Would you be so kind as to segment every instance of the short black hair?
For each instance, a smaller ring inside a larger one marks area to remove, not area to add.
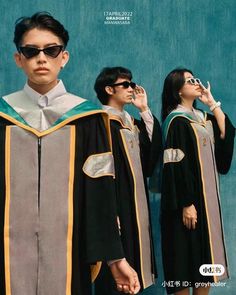
[[[105,87],[113,84],[120,78],[126,78],[131,81],[132,79],[132,74],[130,70],[126,68],[122,67],[106,67],[104,68],[103,68],[99,75],[97,77],[95,82],[94,89],[96,93],[98,98],[103,105],[107,105],[109,98],[109,94],[106,92]]]
[[[17,50],[18,50],[21,45],[22,40],[25,33],[35,28],[46,30],[50,31],[62,40],[65,49],[69,40],[69,36],[68,32],[60,22],[52,17],[49,12],[38,12],[36,13],[30,17],[22,17],[16,20],[15,25],[14,40],[13,40],[16,46]]]
[[[177,106],[177,105],[181,103],[181,98],[179,94],[180,89],[182,88],[185,82],[185,78],[184,75],[187,71],[188,72],[193,75],[192,71],[186,68],[176,68],[169,73],[165,79],[162,94],[162,109],[161,114],[162,120],[163,122],[170,112],[174,110]],[[196,103],[195,100],[193,106],[196,107]]]

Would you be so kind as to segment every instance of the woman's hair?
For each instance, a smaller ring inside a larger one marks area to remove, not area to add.
[[[184,68],[176,68],[169,73],[165,79],[163,88],[162,97],[162,107],[161,114],[162,120],[163,122],[168,115],[168,114],[177,107],[177,105],[181,103],[181,98],[179,94],[180,89],[182,88],[185,82],[185,80],[184,73],[187,72],[191,73],[193,75],[192,71],[188,69]]]
[[[132,74],[130,70],[126,68],[122,67],[105,67],[107,68],[103,68],[99,75],[97,77],[95,82],[94,89],[96,93],[98,98],[103,105],[107,104],[109,100],[109,94],[106,92],[105,87],[113,84],[120,78],[124,78],[130,80],[132,80]]]
[[[17,49],[21,46],[21,44],[24,34],[31,30],[35,28],[43,30],[47,30],[50,31],[62,40],[65,49],[69,39],[69,35],[68,32],[60,22],[55,19],[47,12],[38,12],[36,13],[30,17],[22,17],[17,20],[15,24],[14,41],[15,44]]]

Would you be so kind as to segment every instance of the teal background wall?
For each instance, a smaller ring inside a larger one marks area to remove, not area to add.
[[[73,0],[62,1],[44,0],[16,0],[6,1],[0,0],[0,14],[1,18],[0,39],[0,96],[21,89],[25,82],[25,78],[21,71],[15,67],[13,56],[15,49],[12,42],[15,21],[18,17],[31,15],[37,11],[48,11],[63,23],[70,33],[70,40],[68,48],[72,59],[63,70],[61,76],[69,91],[97,102],[93,88],[94,80],[103,66],[114,66],[121,65],[132,70],[135,81],[144,86],[148,94],[150,106],[155,115],[160,116],[160,98],[164,79],[170,70],[178,66],[184,66],[190,68],[205,84],[208,79],[211,83],[213,95],[222,102],[223,109],[236,125],[236,105],[235,101],[236,69],[236,37],[235,33],[236,23],[236,0],[200,0],[196,1],[184,0]],[[235,295],[236,290],[236,257],[235,253],[236,237],[236,225],[235,221],[236,205],[235,181],[236,177],[236,163],[235,158],[231,169],[228,175],[221,177],[221,195],[226,241],[231,274],[231,279],[226,282],[226,286],[212,288],[211,294]],[[163,278],[160,249],[159,210],[160,195],[152,194],[150,199],[151,203],[157,261],[158,260],[159,278],[156,286],[151,287],[143,293],[147,295],[166,294],[162,286]],[[104,24],[105,17],[104,12],[118,12],[132,13],[129,25]],[[137,113],[132,107],[127,108],[136,117]]]

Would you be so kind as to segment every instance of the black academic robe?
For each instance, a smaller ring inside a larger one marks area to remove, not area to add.
[[[117,197],[118,211],[118,215],[121,237],[125,255],[128,262],[135,270],[138,274],[139,279],[141,286],[141,291],[155,282],[157,275],[154,256],[150,217],[148,211],[146,216],[141,217],[140,208],[137,208],[139,201],[136,199],[140,197],[137,192],[138,189],[137,182],[144,184],[143,198],[145,200],[142,207],[149,206],[148,201],[147,177],[151,176],[160,153],[161,147],[161,135],[160,126],[158,121],[154,116],[154,126],[153,130],[152,141],[149,140],[144,121],[134,120],[134,125],[137,129],[139,134],[139,150],[136,150],[136,163],[132,162],[132,150],[135,144],[135,140],[130,133],[129,128],[122,120],[119,116],[110,113],[110,122],[112,138],[112,146],[115,164],[115,178]],[[122,294],[117,291],[113,280],[109,273],[106,265],[104,265],[96,281],[96,295],[103,295]],[[145,218],[148,218],[148,229],[146,229],[150,239],[148,245],[141,242],[146,238],[141,236],[142,228],[145,223]],[[140,178],[137,179],[137,162],[141,163],[142,174],[138,174]],[[149,253],[151,256],[150,261],[150,265],[145,268],[145,260],[147,263]],[[145,247],[149,247],[150,253],[145,252]]]
[[[0,113],[0,294],[33,295],[39,294],[64,295],[91,295],[91,277],[90,266],[99,261],[106,261],[124,257],[116,218],[117,214],[112,167],[112,158],[110,146],[108,141],[109,133],[104,126],[108,124],[107,114],[86,102],[82,108],[74,109],[68,115],[46,131],[40,132],[29,126],[5,102],[1,102]]]
[[[187,287],[195,287],[195,283],[200,282],[216,282],[228,277],[227,261],[223,233],[223,229],[220,208],[218,176],[218,172],[224,174],[228,172],[232,159],[235,130],[227,116],[225,120],[226,126],[225,140],[220,138],[220,132],[215,117],[209,114],[205,115],[204,121],[200,123],[189,114],[183,113],[177,111],[169,115],[163,125],[164,149],[164,163],[162,175],[161,218],[162,250],[165,284],[168,294],[171,294]],[[195,230],[190,230],[185,227],[182,220],[182,213],[183,207],[191,206],[193,203],[197,211],[197,224]],[[202,276],[199,272],[199,267],[204,264],[222,264],[225,268],[225,273],[221,276]]]

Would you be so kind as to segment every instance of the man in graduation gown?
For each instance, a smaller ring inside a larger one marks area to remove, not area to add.
[[[131,81],[132,75],[129,70],[121,67],[116,67],[112,68],[104,68],[97,78],[94,87],[98,97],[102,103],[104,109],[109,113],[112,138],[112,146],[115,164],[115,178],[117,197],[118,213],[117,218],[120,229],[120,233],[124,248],[125,256],[131,266],[137,271],[142,289],[147,288],[155,282],[156,273],[154,259],[150,222],[148,198],[148,193],[146,185],[146,177],[150,176],[157,161],[160,152],[161,144],[161,136],[159,123],[148,108],[147,97],[145,90]],[[105,264],[96,281],[96,295],[117,294],[112,277],[106,270],[107,266]],[[124,106],[131,103],[140,110],[142,121],[134,119],[124,110]]]
[[[0,100],[0,210],[0,293],[8,295],[91,295],[91,278],[90,265],[95,265],[97,261],[110,261],[110,268],[118,286],[133,294],[138,292],[139,286],[136,274],[123,258],[124,254],[116,219],[117,213],[115,198],[113,159],[108,139],[109,133],[105,127],[108,122],[106,114],[88,101],[67,92],[62,81],[58,81],[57,77],[62,67],[67,63],[69,56],[65,48],[69,39],[68,33],[60,23],[47,13],[37,13],[31,17],[19,19],[16,24],[14,41],[18,51],[15,55],[17,66],[23,69],[28,79],[23,90],[3,96]],[[92,276],[97,274],[97,269],[93,267]]]

